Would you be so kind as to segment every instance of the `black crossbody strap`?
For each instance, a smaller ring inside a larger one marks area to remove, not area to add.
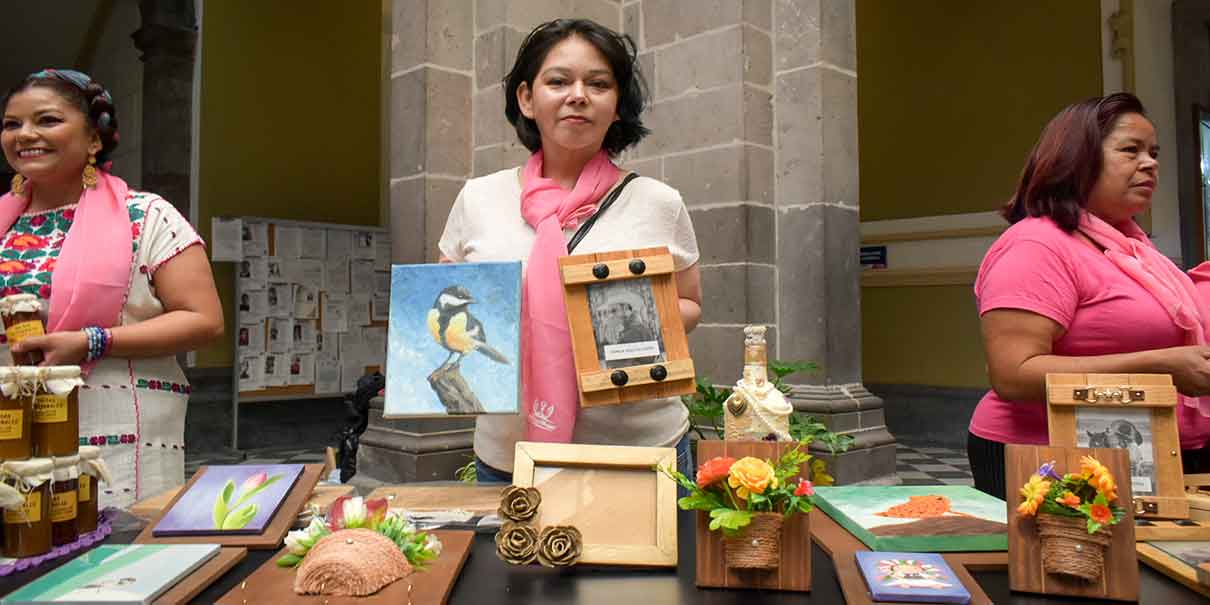
[[[571,254],[574,249],[587,234],[597,220],[610,206],[619,196],[627,184],[640,176],[635,172],[630,172],[623,180],[602,202],[596,212],[586,221],[581,226],[572,237],[568,243],[568,254]]]

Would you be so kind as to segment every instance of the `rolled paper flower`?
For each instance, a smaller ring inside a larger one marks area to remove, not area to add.
[[[543,529],[539,537],[539,546],[537,557],[540,564],[547,567],[571,566],[577,562],[582,552],[582,536],[578,529],[572,526],[548,526]]]
[[[508,563],[516,565],[526,565],[532,563],[538,554],[539,534],[537,530],[531,526],[513,522],[505,522],[495,536],[495,540],[497,556]]]
[[[498,511],[501,517],[518,522],[527,521],[535,516],[541,501],[541,495],[536,488],[528,487],[509,486],[502,491],[501,498],[501,503]]]

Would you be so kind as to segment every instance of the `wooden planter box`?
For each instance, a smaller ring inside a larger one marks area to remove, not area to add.
[[[735,570],[726,566],[722,531],[710,531],[708,513],[698,511],[696,521],[696,586],[701,587],[712,587],[738,589],[763,589],[806,592],[811,590],[811,545],[809,515],[795,514],[783,523],[781,539],[782,547],[780,565],[776,570]],[[771,460],[778,458],[784,451],[794,446],[793,442],[775,442],[700,440],[698,444],[697,464],[722,455],[737,458],[748,456]]]

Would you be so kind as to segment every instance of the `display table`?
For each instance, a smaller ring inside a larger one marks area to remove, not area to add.
[[[477,534],[469,558],[453,590],[450,602],[454,604],[505,603],[684,603],[747,604],[757,597],[761,603],[844,603],[831,558],[817,545],[813,545],[812,560],[813,589],[810,593],[781,593],[738,590],[698,589],[694,582],[694,516],[681,510],[678,515],[679,563],[676,571],[586,566],[557,570],[537,566],[521,567],[510,566],[497,559],[491,534]],[[1145,566],[1140,566],[1140,603],[1210,603],[1207,599]],[[1085,602],[1009,592],[1007,572],[978,572],[973,574],[989,597],[998,604]],[[274,555],[277,551],[250,551],[245,559],[195,599],[194,603],[213,603]],[[35,570],[0,578],[0,595],[5,595],[66,561],[54,561]],[[128,543],[136,537],[138,531],[122,531],[113,533],[105,543],[113,544]],[[287,602],[291,595],[285,594],[280,602]]]

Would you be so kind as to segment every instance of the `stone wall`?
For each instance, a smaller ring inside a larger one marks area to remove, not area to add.
[[[133,187],[142,187],[142,134],[143,64],[131,36],[141,25],[138,2],[134,0],[120,0],[115,3],[99,38],[95,52],[84,67],[91,76],[106,87],[113,97],[119,120],[120,143],[112,157],[114,174],[124,179]]]

